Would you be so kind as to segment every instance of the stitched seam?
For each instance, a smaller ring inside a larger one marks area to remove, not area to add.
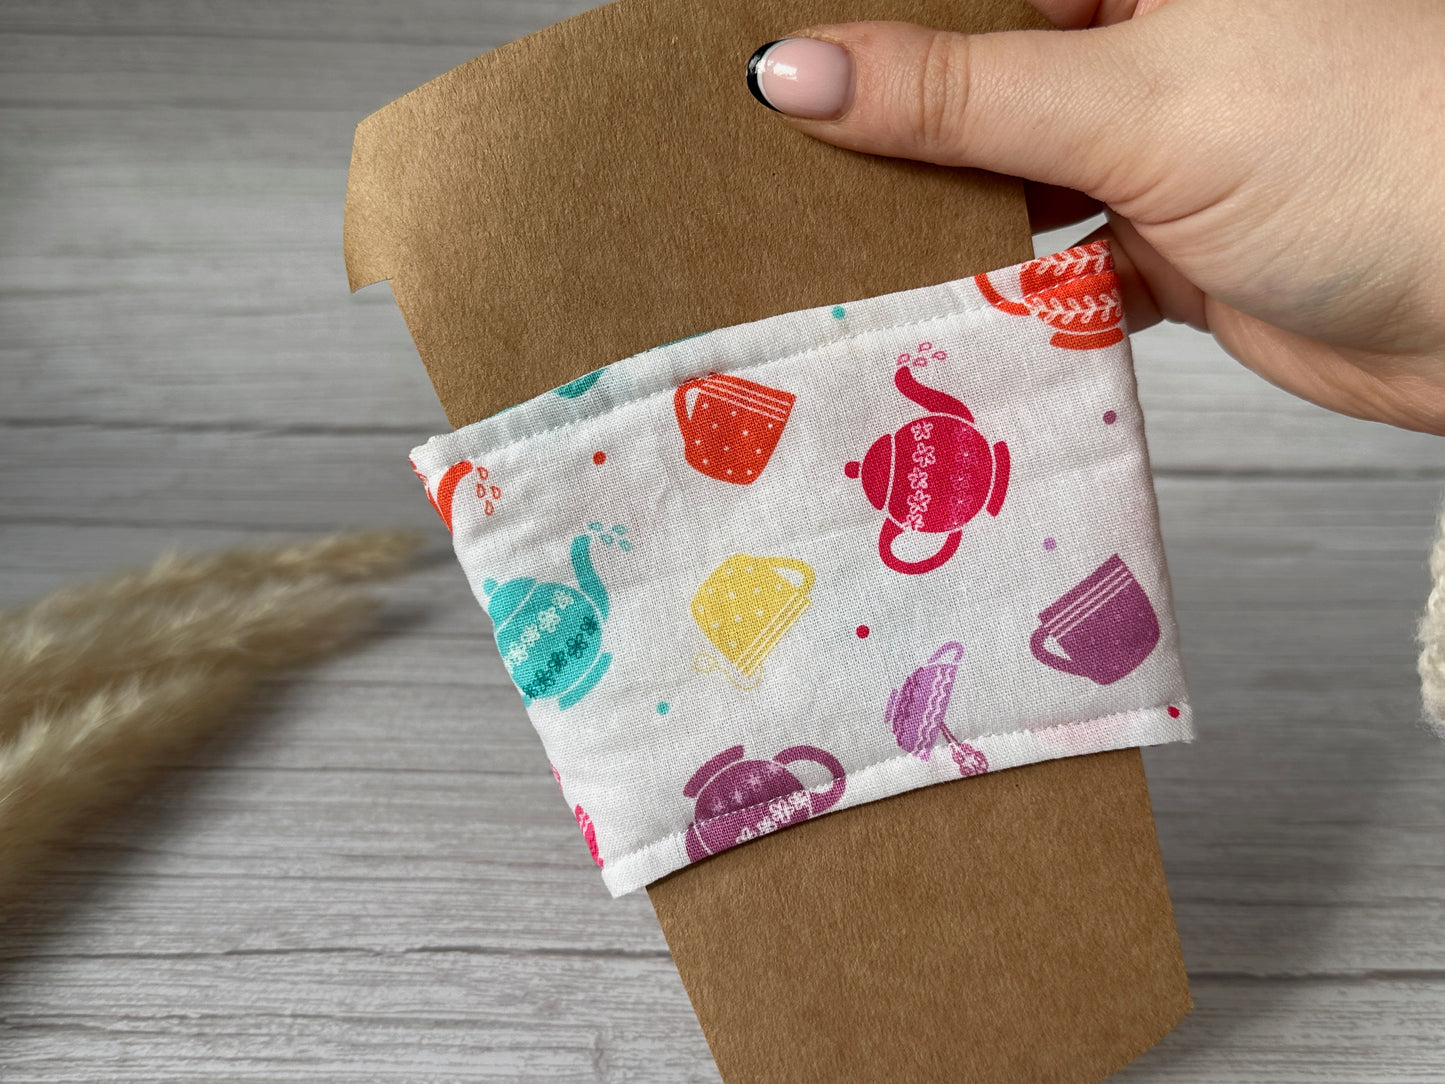
[[[713,370],[723,375],[755,371],[801,359],[876,333],[894,331],[910,327],[918,327],[976,310],[964,310],[940,314],[920,320],[893,324],[855,333],[779,357],[750,363],[733,368]],[[675,394],[675,388],[664,388],[610,406],[607,410],[580,418],[572,418],[553,426],[533,432],[495,447],[476,449],[476,454],[496,455],[540,437],[552,435],[587,421],[594,421],[619,412],[626,408],[649,403]]]
[[[756,371],[826,352],[871,335],[921,327],[957,317],[975,314],[985,317],[997,314],[1003,322],[1013,318],[1000,313],[984,300],[921,319],[888,324],[845,335],[825,343],[778,357],[715,371],[725,375]],[[557,434],[577,425],[608,417],[630,407],[646,404],[674,394],[676,388],[664,388],[613,405],[598,413],[570,419],[494,446],[484,447],[469,443],[465,445],[467,455],[496,456],[536,439]],[[442,436],[444,440],[466,432],[465,428]],[[653,351],[649,350],[620,361],[628,361]],[[1108,277],[1113,279],[1117,289],[1117,275],[1111,272]],[[672,343],[652,350],[666,349]]]
[[[684,840],[691,827],[702,828],[711,823],[730,817],[766,808],[776,802],[787,801],[799,795],[814,795],[826,791],[827,787],[805,788],[790,793],[711,817],[692,822],[689,826],[615,856],[603,856],[607,862],[619,862],[664,846],[675,840]],[[1023,734],[1042,734],[1105,723],[1112,720],[1145,712],[1167,710],[1168,704],[1156,704],[1087,719],[1056,724],[1046,727],[1003,731],[976,736],[961,744]],[[909,753],[901,752],[844,772],[842,779],[850,781],[857,775],[900,760],[910,759],[923,760]],[[1187,706],[1189,702],[1187,698],[1171,702],[1176,707]],[[831,812],[835,806],[823,812]]]

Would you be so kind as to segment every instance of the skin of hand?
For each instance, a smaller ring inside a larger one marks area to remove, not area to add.
[[[785,118],[806,135],[859,151],[955,166],[974,166],[1025,178],[1034,229],[1056,228],[1106,210],[1109,223],[1088,237],[1111,239],[1130,329],[1139,330],[1167,318],[1211,333],[1227,352],[1271,383],[1337,412],[1445,436],[1445,5],[1436,0],[1033,0],[1057,29],[960,36],[893,21],[816,25],[793,34],[840,44],[851,57],[851,87],[838,110],[825,119]]]

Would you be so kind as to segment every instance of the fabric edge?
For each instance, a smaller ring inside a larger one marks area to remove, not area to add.
[[[955,279],[839,303],[786,311],[751,321],[724,326],[653,347],[615,361],[562,386],[566,388],[653,353],[664,361],[670,352],[705,336],[735,336],[740,329],[764,330],[771,325],[781,328],[803,313],[822,313],[840,309],[864,316],[824,343],[779,353],[771,351],[765,360],[741,363],[718,371],[734,374],[769,364],[794,360],[810,352],[828,350],[849,339],[974,313],[989,314],[998,310],[978,285],[992,275],[1016,279],[1024,268],[1039,261],[1058,258],[1082,246],[1073,246],[1050,254]],[[431,474],[461,459],[492,453],[664,393],[661,389],[634,394],[592,413],[564,412],[550,399],[560,391],[556,388],[448,433],[438,434],[410,450],[413,467]],[[948,304],[927,321],[898,318],[892,314],[899,301],[906,298],[911,302],[942,300]],[[536,427],[520,426],[519,419],[531,410],[544,415],[544,423]],[[1110,274],[1115,274],[1111,241],[1096,240],[1109,260]],[[545,424],[555,417],[556,424]]]
[[[1004,732],[971,738],[966,744],[982,748],[991,763],[987,775],[1034,763],[1129,748],[1195,741],[1192,707],[1186,696],[1175,702],[1030,730]],[[822,816],[924,787],[961,779],[948,756],[937,756],[925,763],[906,751],[847,772],[845,796]],[[620,898],[693,863],[687,858],[685,843],[688,827],[619,855],[606,858],[600,874],[612,898]],[[1072,745],[1059,744],[1052,752],[1040,752],[1039,745],[1059,736],[1115,725],[1119,730]]]

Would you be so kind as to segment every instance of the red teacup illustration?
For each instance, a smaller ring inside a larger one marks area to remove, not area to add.
[[[1039,661],[1057,670],[1108,685],[1129,674],[1147,658],[1159,641],[1160,628],[1154,609],[1140,584],[1117,553],[1040,614],[1040,624],[1031,637],[1030,649]]]
[[[686,460],[694,469],[718,480],[746,485],[756,480],[773,454],[796,399],[793,394],[726,374],[713,373],[686,381],[675,390],[674,403],[678,425],[684,440]]]
[[[744,746],[736,745],[711,758],[693,775],[684,788],[684,797],[695,798],[695,820],[686,831],[686,850],[692,863],[751,839],[820,814],[832,807],[841,797],[847,784],[843,767],[834,755],[814,746],[801,745],[782,750],[772,761],[744,760]],[[828,770],[833,782],[824,790],[810,790],[785,766],[798,762],[813,762]]]
[[[946,726],[945,718],[964,648],[958,642],[949,642],[942,645],[925,664],[914,671],[899,689],[891,691],[885,714],[889,721],[896,741],[901,749],[927,762],[940,736],[946,741],[952,757],[963,777],[988,771],[988,761],[982,751],[958,739]]]
[[[843,467],[846,477],[860,479],[869,501],[887,515],[879,534],[879,555],[885,565],[902,574],[927,573],[945,564],[958,549],[963,526],[985,507],[991,517],[998,515],[1004,503],[1010,475],[1010,456],[1006,442],[991,443],[975,428],[970,410],[953,396],[920,384],[909,366],[897,367],[894,382],[900,392],[930,412],[875,440],[861,461],[850,461]],[[893,545],[906,530],[947,535],[941,547],[930,557],[911,561],[894,554]]]
[[[1034,315],[1056,331],[1049,341],[1054,346],[1080,350],[1110,346],[1124,339],[1120,324],[1124,313],[1118,282],[1106,241],[1096,241],[1026,263],[1020,270],[1021,301],[1003,298],[985,274],[977,274],[974,281],[986,300],[999,310],[1015,315]]]

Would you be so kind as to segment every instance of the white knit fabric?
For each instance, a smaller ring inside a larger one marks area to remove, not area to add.
[[[1118,286],[1106,246],[1100,242],[982,276],[731,326],[644,352],[414,450],[413,465],[447,524],[473,591],[492,617],[498,645],[611,893],[624,894],[704,856],[822,814],[923,786],[1053,758],[1193,737]]]

